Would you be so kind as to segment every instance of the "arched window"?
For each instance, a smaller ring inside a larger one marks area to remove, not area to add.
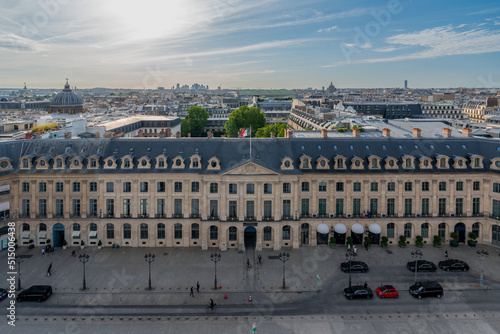
[[[446,166],[446,160],[445,158],[441,158],[440,161],[440,167],[443,168]]]
[[[62,168],[62,159],[58,158],[60,159],[57,159],[56,164],[57,168]]]
[[[158,163],[158,167],[163,168],[165,165],[165,160],[163,158],[159,158]]]
[[[191,239],[199,239],[199,224],[197,223],[195,223],[191,225]]]
[[[472,225],[472,232],[476,234],[479,238],[480,232],[480,224],[477,222]]]
[[[114,224],[110,223],[107,223],[106,226],[106,235],[107,239],[114,239]]]
[[[123,239],[131,239],[131,225],[127,223],[123,225]]]
[[[97,165],[97,160],[95,158],[91,158],[90,162],[90,166],[91,168],[95,168]]]
[[[74,223],[73,226],[73,231],[80,231],[81,229],[80,224],[76,223]]]
[[[283,234],[282,239],[285,240],[290,240],[290,237],[291,227],[288,225],[284,226],[283,227],[282,232]]]
[[[46,224],[42,223],[39,225],[39,231],[46,231],[47,229],[47,228]]]
[[[411,163],[411,158],[406,158],[406,167],[409,168],[410,168],[412,164]]]
[[[343,161],[344,163],[343,159],[338,159],[338,164],[337,162],[338,168],[344,168],[343,165],[344,167]]]
[[[429,227],[428,223],[423,223],[421,226],[421,234],[422,238],[428,238],[428,233]]]
[[[30,231],[30,225],[26,223],[23,223],[22,228],[23,231]]]
[[[144,223],[141,223],[140,226],[140,239],[148,239],[148,225]]]
[[[412,236],[412,224],[410,223],[406,223],[404,226],[404,236],[407,238],[411,238]]]
[[[390,238],[394,238],[395,231],[395,227],[394,223],[388,223],[387,226],[387,237]]]
[[[218,227],[216,226],[210,226],[210,240],[217,240],[218,238]]]
[[[266,228],[265,226],[263,230],[264,236],[264,241],[271,241],[272,239],[272,228],[270,226],[266,226]]]
[[[309,168],[309,161],[306,157],[303,161],[303,168]]]
[[[130,160],[128,159],[127,158],[124,162],[124,168],[130,168]]]
[[[199,166],[199,162],[198,158],[193,158],[193,162],[192,164],[193,168],[198,168]]]
[[[443,242],[446,234],[446,224],[444,223],[440,223],[438,226],[438,236],[442,238],[442,240]]]
[[[474,161],[474,167],[480,167],[480,160],[479,158],[475,158]]]
[[[237,228],[233,226],[229,227],[229,241],[237,241]]]
[[[157,239],[165,239],[165,224],[161,223],[160,222],[157,226]]]
[[[92,222],[89,226],[89,230],[92,231],[97,231],[97,224],[93,223]]]
[[[372,168],[378,168],[378,160],[374,158],[373,160],[372,158]]]
[[[182,239],[182,225],[179,223],[178,223],[174,225],[174,238],[177,239]]]

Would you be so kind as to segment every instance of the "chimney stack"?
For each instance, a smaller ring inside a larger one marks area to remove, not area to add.
[[[270,133],[270,138],[275,138],[275,133],[276,132],[272,131]]]
[[[421,137],[421,129],[419,128],[413,128],[413,136],[416,137]]]
[[[181,131],[177,131],[175,136],[176,138],[180,138],[181,133],[179,132]]]
[[[143,136],[143,131],[142,130],[138,130],[137,138],[138,137],[143,137],[144,135]]]
[[[451,137],[452,135],[452,130],[449,128],[443,128],[442,132],[442,136],[445,137]]]
[[[158,137],[160,138],[164,138],[166,135],[165,131],[163,130],[165,129],[162,129],[159,134]]]
[[[65,132],[64,137],[66,139],[71,139],[72,137],[72,133],[70,131],[66,131],[68,132]]]
[[[328,136],[328,134],[327,129],[321,129],[321,137],[323,138],[327,138]]]
[[[471,128],[463,128],[462,130],[462,134],[466,136],[467,137],[472,137],[472,132]]]
[[[191,133],[189,132],[188,134],[188,138],[191,138]]]
[[[353,137],[358,137],[360,136],[360,132],[359,129],[354,129],[353,127],[352,131]]]
[[[383,136],[386,137],[390,137],[390,129],[388,128],[383,128]]]
[[[100,134],[98,131],[94,133],[94,138],[100,138]]]

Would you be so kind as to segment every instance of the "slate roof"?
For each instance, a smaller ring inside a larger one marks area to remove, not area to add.
[[[0,175],[12,173],[118,173],[183,173],[222,174],[251,161],[282,174],[333,173],[405,173],[459,173],[488,170],[492,159],[500,157],[500,141],[495,139],[477,138],[369,138],[354,138],[274,138],[252,139],[252,158],[249,157],[250,139],[206,138],[152,138],[72,139],[9,141],[0,143],[0,156],[7,157],[12,161],[13,170],[0,171]],[[424,157],[435,158],[439,156],[452,156],[470,157],[476,155],[484,157],[484,168],[479,170],[469,167],[455,170],[451,161],[448,169],[431,168],[420,170],[418,159],[414,169],[408,170],[401,167],[401,158],[409,154],[417,159]],[[68,165],[65,169],[52,170],[54,160],[49,161],[50,167],[46,170],[36,169],[36,158],[67,156],[66,163],[75,157],[84,158],[81,169],[70,169]],[[372,170],[368,168],[368,157],[376,155],[384,158],[393,157],[399,160],[399,168],[386,170],[383,162],[380,169]],[[314,162],[310,169],[299,170],[300,158],[304,153],[316,161],[321,155],[330,160],[330,169],[317,169]],[[189,158],[196,154],[202,155],[201,168],[189,169]],[[343,170],[335,169],[332,159],[338,156],[345,156],[347,168]],[[151,158],[151,169],[137,168],[137,159],[146,156]],[[118,159],[118,169],[105,169],[103,160],[109,157]],[[350,162],[355,157],[360,157],[365,161],[364,168],[354,170],[350,168]],[[134,168],[121,169],[121,159],[126,156],[133,156]],[[286,156],[293,160],[294,170],[280,170],[281,162]],[[220,170],[207,170],[209,159],[214,157],[220,160]],[[87,161],[90,156],[99,158],[99,169],[87,169]],[[30,157],[33,167],[28,170],[19,168],[21,157]],[[186,164],[185,168],[173,168],[173,158],[182,157]],[[156,168],[156,157],[167,157],[167,168]]]

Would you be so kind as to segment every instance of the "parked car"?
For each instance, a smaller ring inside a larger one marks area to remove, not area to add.
[[[429,271],[433,272],[437,270],[437,268],[435,264],[429,261],[423,260],[417,260],[417,271]],[[415,271],[415,261],[411,261],[407,263],[407,268],[411,271]]]
[[[359,261],[351,261],[351,272],[367,272],[369,269],[367,264],[363,262]],[[348,273],[349,271],[349,262],[344,262],[342,263],[341,264],[341,270],[344,272]]]
[[[0,288],[0,301],[5,300],[3,299],[7,298],[8,294],[7,290],[2,288]]]
[[[351,288],[348,287],[344,289],[344,296],[349,299],[351,299],[351,300],[356,298],[369,299],[373,297],[373,293],[371,289],[362,285],[353,285],[355,286],[351,286]]]
[[[449,259],[444,261],[440,261],[438,264],[439,268],[446,271],[464,271],[464,272],[469,270],[469,267],[467,263],[463,261],[454,259]]]
[[[409,293],[414,297],[420,299],[423,297],[429,297],[434,296],[440,298],[444,294],[442,286],[438,282],[432,281],[428,281],[424,282],[418,282],[409,287]]]
[[[377,287],[376,292],[377,296],[381,298],[398,298],[399,296],[398,292],[394,286],[390,285],[384,285]]]
[[[52,294],[52,287],[48,285],[35,285],[19,293],[16,300],[19,302],[24,301],[38,301],[36,302],[46,301]]]

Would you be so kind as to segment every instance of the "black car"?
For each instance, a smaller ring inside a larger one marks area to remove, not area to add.
[[[418,282],[409,287],[409,293],[414,297],[420,299],[423,297],[429,297],[434,296],[440,298],[444,294],[442,286],[438,282],[432,281],[428,281],[424,282]]]
[[[5,300],[3,299],[7,298],[8,294],[7,290],[2,288],[0,288],[0,301]]]
[[[367,264],[363,262],[359,261],[351,261],[351,272],[367,272],[369,269]],[[341,270],[346,273],[349,273],[349,262],[345,262],[341,263]]]
[[[435,264],[429,261],[423,260],[417,260],[417,271],[429,271],[433,272],[437,270],[437,268]],[[415,271],[415,261],[411,261],[407,263],[407,268],[411,271]]]
[[[439,268],[446,271],[464,271],[464,272],[469,270],[469,268],[468,264],[463,261],[454,259],[449,259],[444,261],[440,261],[438,264]]]
[[[344,289],[344,296],[349,299],[356,299],[354,298],[360,299],[358,298],[366,299],[370,299],[373,297],[373,293],[371,289],[362,285],[353,285],[355,286],[351,286],[351,288],[348,287]]]
[[[19,293],[16,300],[19,302],[24,301],[38,301],[36,302],[46,301],[52,294],[52,287],[48,285],[47,286],[43,285],[35,285]]]

